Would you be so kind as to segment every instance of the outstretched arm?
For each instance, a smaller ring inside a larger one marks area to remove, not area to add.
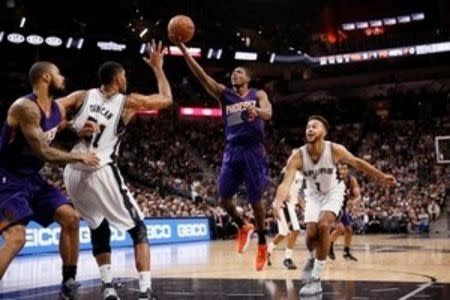
[[[173,104],[171,88],[163,69],[164,55],[165,54],[160,41],[157,46],[153,39],[152,42],[149,46],[149,57],[144,57],[144,61],[152,68],[156,78],[158,86],[158,94],[144,95],[137,93],[131,93],[127,98],[125,108],[128,121],[137,112],[147,110],[158,109],[163,109],[168,107]]]
[[[40,119],[41,117],[37,105],[32,102],[25,99],[20,99],[13,104],[8,114],[9,123],[16,124],[21,130],[26,140],[33,151],[38,157],[45,161],[56,163],[74,163],[79,162],[93,166],[97,166],[99,161],[95,154],[90,153],[84,154],[79,154],[71,153],[59,150],[53,147],[50,147],[47,141],[45,133],[42,130],[40,126]]]
[[[333,144],[332,148],[333,152],[333,156],[336,161],[342,161],[347,163],[353,167],[382,182],[385,184],[392,186],[396,184],[396,179],[392,175],[386,174],[376,168],[367,162],[355,156],[348,151],[345,147],[339,144]]]
[[[225,89],[224,85],[217,82],[204,71],[203,69],[191,55],[186,47],[183,43],[176,44],[180,49],[184,56],[186,62],[188,66],[195,76],[201,83],[210,95],[217,100],[219,100],[222,94]],[[175,41],[176,39],[171,38]]]
[[[282,178],[281,182],[278,187],[275,199],[273,206],[274,210],[274,216],[279,220],[279,211],[286,200],[288,198],[291,185],[295,177],[297,171],[302,168],[302,158],[299,150],[292,153],[287,162],[287,164],[284,170],[284,174],[282,174]]]

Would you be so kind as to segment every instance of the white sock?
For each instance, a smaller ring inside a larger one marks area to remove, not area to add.
[[[111,264],[106,264],[99,266],[99,269],[101,280],[104,283],[112,283],[112,277]]]
[[[268,246],[268,253],[270,253],[271,255],[272,251],[276,248],[276,245],[272,242],[270,242]]]
[[[320,278],[325,266],[325,260],[321,260],[315,259],[314,266],[312,273],[312,277],[316,279],[318,279]]]
[[[309,251],[309,259],[315,259],[315,255],[314,250],[313,251]]]
[[[140,292],[143,293],[144,293],[148,290],[146,289],[151,289],[151,271],[142,271],[144,272],[139,272],[139,284]]]
[[[286,248],[285,253],[285,259],[291,259],[292,257],[293,250],[288,248]]]

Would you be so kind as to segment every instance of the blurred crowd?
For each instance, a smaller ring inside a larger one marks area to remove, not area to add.
[[[219,119],[197,120],[181,120],[165,116],[149,117],[140,116],[130,125],[122,144],[122,151],[119,160],[121,171],[126,178],[130,190],[147,217],[184,217],[201,216],[210,218],[216,237],[227,238],[236,233],[236,226],[221,208],[216,205],[217,195],[216,180],[220,167],[224,145],[223,127]],[[356,232],[425,232],[429,230],[430,222],[439,218],[445,203],[446,188],[449,184],[450,166],[436,164],[434,144],[434,136],[439,133],[440,126],[429,126],[425,129],[419,127],[413,121],[392,122],[386,127],[371,131],[364,130],[361,124],[349,124],[336,126],[330,134],[329,139],[344,145],[354,153],[386,172],[394,174],[398,181],[397,187],[387,188],[364,175],[353,172],[361,186],[362,202],[351,211]],[[276,180],[293,148],[286,141],[286,135],[296,136],[296,147],[300,146],[303,140],[303,128],[282,133],[269,126],[267,130],[267,143],[266,147],[270,160],[270,173],[271,181],[263,200],[267,209],[267,225],[271,233],[276,233],[276,225],[271,206],[276,190]],[[246,200],[245,188],[241,188],[235,199],[238,205],[238,210],[249,220],[253,219],[252,211]],[[60,169],[47,167],[44,171],[51,181],[63,188]],[[297,210],[301,221],[303,214],[301,204]]]

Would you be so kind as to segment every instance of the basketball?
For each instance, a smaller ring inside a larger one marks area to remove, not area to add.
[[[168,34],[170,39],[174,42],[180,42],[184,43],[189,42],[192,38],[194,34],[195,30],[195,26],[191,18],[187,16],[183,15],[177,15],[170,20],[168,24]],[[174,41],[173,38],[179,38],[179,41]]]

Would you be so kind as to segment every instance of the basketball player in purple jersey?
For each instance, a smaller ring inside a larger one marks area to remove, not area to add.
[[[345,186],[345,195],[341,214],[336,222],[336,226],[331,235],[331,241],[329,253],[330,259],[335,260],[334,246],[334,242],[338,239],[340,235],[344,234],[344,252],[343,257],[348,260],[357,261],[357,258],[352,255],[350,251],[350,247],[352,238],[352,219],[350,214],[351,208],[358,204],[360,202],[361,198],[360,188],[357,179],[353,176],[349,174],[348,165],[344,163],[339,163],[338,166],[339,175]]]
[[[5,123],[0,133],[0,231],[5,242],[0,249],[0,279],[2,278],[8,266],[16,255],[23,247],[26,241],[25,227],[29,220],[33,220],[45,227],[56,221],[61,225],[60,246],[60,252],[63,263],[62,271],[63,275],[63,281],[61,292],[63,298],[70,299],[79,284],[75,280],[79,248],[79,216],[59,190],[55,187],[47,183],[45,179],[39,175],[39,171],[43,166],[45,161],[56,163],[68,163],[79,162],[93,166],[97,165],[98,159],[93,153],[81,154],[73,154],[53,148],[50,144],[54,138],[60,124],[64,117],[58,105],[53,100],[53,93],[64,88],[64,78],[55,65],[49,62],[36,62],[29,71],[29,77],[33,92],[16,100],[9,109]]]
[[[266,261],[267,247],[265,235],[265,211],[261,199],[269,182],[268,173],[268,161],[264,146],[264,120],[269,120],[272,115],[272,108],[265,91],[248,88],[251,77],[248,70],[243,67],[236,67],[231,76],[232,88],[227,88],[210,77],[192,57],[183,43],[179,43],[178,46],[183,54],[189,67],[205,88],[219,103],[222,110],[222,115],[225,128],[226,144],[218,184],[220,205],[226,210],[239,227],[239,231],[237,240],[239,253],[245,252],[254,229],[253,224],[245,224],[239,215],[232,200],[242,182],[246,184],[247,194],[255,215],[256,225],[256,230],[258,234],[258,252],[256,260],[256,267],[258,271],[262,270]]]

